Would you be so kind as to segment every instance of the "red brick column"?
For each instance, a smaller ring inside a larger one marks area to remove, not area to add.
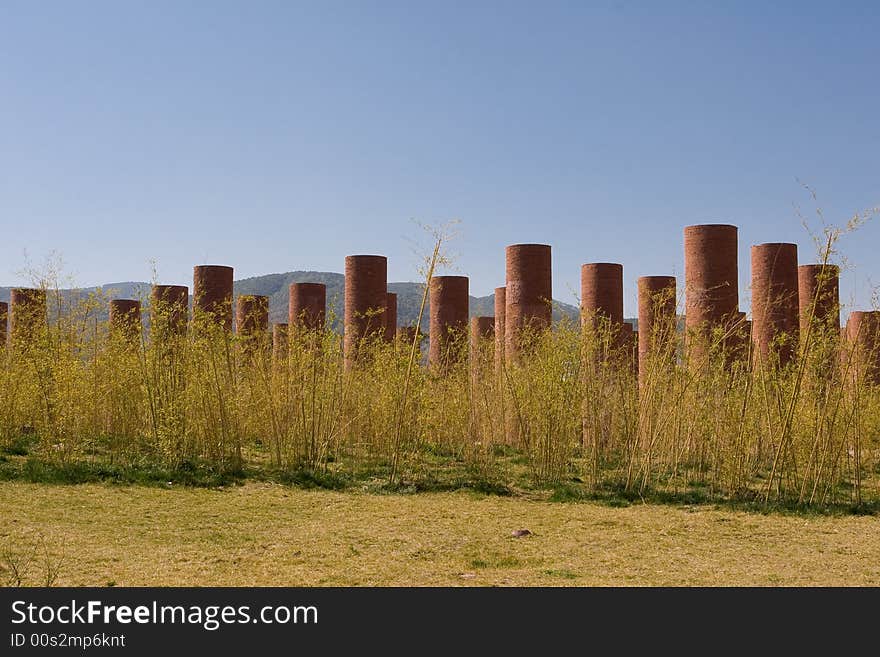
[[[359,343],[365,338],[376,335],[384,335],[385,325],[384,311],[387,301],[387,257],[378,255],[352,255],[345,258],[344,355],[347,370],[356,362]]]
[[[766,360],[773,351],[777,353],[780,366],[789,363],[796,354],[799,335],[799,321],[797,245],[788,243],[768,243],[752,246],[751,251],[752,277],[752,300],[753,336],[757,359]]]
[[[502,286],[494,289],[494,299],[495,321],[494,330],[495,350],[494,359],[496,371],[500,371],[503,365],[505,356],[505,337],[506,295],[506,288]]]
[[[240,295],[237,300],[236,309],[236,334],[245,356],[249,356],[259,351],[267,353],[270,346],[269,323],[269,297],[261,295]]]
[[[268,333],[269,297],[261,295],[240,295],[237,300],[236,311],[236,333],[242,337],[250,337],[256,335],[264,335]]]
[[[582,323],[592,322],[595,329],[600,317],[604,317],[611,327],[618,330],[623,321],[623,265],[615,263],[588,263],[581,266],[581,301]]]
[[[489,340],[494,338],[495,320],[495,316],[476,316],[470,318],[469,327],[470,346],[473,353],[475,347],[478,347],[482,341]]]
[[[185,334],[188,320],[188,309],[189,291],[187,286],[171,285],[154,285],[151,290],[150,315],[151,334],[157,338],[166,331],[178,335]]]
[[[394,341],[396,335],[397,323],[397,293],[386,293],[385,325],[385,340],[390,343]]]
[[[289,299],[288,324],[291,330],[302,330],[323,331],[325,322],[326,304],[326,286],[321,283],[292,283],[289,287]]]
[[[46,327],[47,317],[47,308],[46,293],[43,289],[23,288],[13,288],[10,292],[10,333],[11,343],[14,349],[23,349],[28,347],[39,337],[39,333]]]
[[[487,366],[494,361],[494,338],[495,320],[494,316],[476,316],[469,319],[469,356],[472,376],[475,382],[487,372]]]
[[[273,359],[277,364],[283,361],[287,358],[289,345],[288,338],[288,329],[289,325],[286,323],[276,323],[273,325],[272,338],[272,353]]]
[[[5,349],[7,344],[7,332],[9,308],[7,302],[0,302],[0,349]]]
[[[854,351],[853,355],[852,374],[853,378],[860,375],[863,381],[870,385],[880,385],[880,311],[853,311],[850,316],[845,329],[847,339]]]
[[[674,364],[675,352],[670,343],[676,337],[676,278],[672,276],[643,276],[637,280],[638,302],[638,367],[642,377],[647,376],[650,361],[658,353],[668,360],[669,365]]]
[[[213,323],[231,332],[233,324],[233,267],[218,265],[200,265],[194,267],[193,298],[193,316],[206,318]]]
[[[505,333],[505,359],[507,363],[515,363],[523,347],[522,336],[524,332],[544,330],[551,327],[552,319],[552,291],[551,246],[542,244],[518,244],[506,246],[506,270],[504,327]]]
[[[141,308],[140,301],[127,299],[116,299],[109,302],[109,324],[111,332],[123,336],[128,340],[134,342],[139,340],[142,331]]]
[[[814,321],[813,326],[822,329],[832,331],[838,331],[840,327],[839,292],[839,267],[831,264],[807,264],[798,266],[798,295],[801,337],[805,338],[809,324],[809,320],[812,315]]]
[[[704,354],[711,331],[718,326],[725,326],[734,321],[738,310],[738,268],[737,255],[738,243],[736,226],[723,224],[690,225],[684,229],[685,275],[685,319],[689,351],[694,355]]]
[[[468,278],[463,276],[433,276],[430,282],[429,293],[429,364],[434,367],[442,368],[459,359],[463,354],[457,351],[464,346],[461,341],[466,338],[468,323],[469,303]]]
[[[638,372],[638,361],[637,332],[633,329],[633,325],[627,322],[622,322],[619,327],[618,343],[623,365],[629,369],[636,376]]]

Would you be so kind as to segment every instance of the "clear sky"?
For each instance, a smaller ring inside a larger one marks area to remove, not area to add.
[[[828,221],[838,223],[880,201],[880,2],[466,2],[118,1],[44,2],[0,0],[0,285],[22,284],[26,255],[35,265],[57,250],[80,285],[150,279],[153,259],[162,282],[191,284],[192,264],[211,263],[234,265],[237,278],[299,269],[341,271],[347,253],[387,254],[390,281],[416,280],[411,240],[420,238],[412,218],[430,223],[460,218],[455,272],[471,276],[471,294],[485,295],[504,282],[504,245],[521,241],[553,244],[555,298],[572,302],[579,287],[579,264],[598,260],[624,263],[627,316],[635,315],[635,278],[645,274],[683,274],[682,228],[690,223],[725,222],[740,226],[740,273],[743,308],[748,303],[749,245],[767,241],[797,241],[802,262],[813,262],[815,250],[796,213],[796,204],[816,227],[813,202],[801,183],[814,187]],[[870,305],[872,285],[880,284],[880,221],[879,217],[840,243],[853,268],[842,279],[842,300]]]

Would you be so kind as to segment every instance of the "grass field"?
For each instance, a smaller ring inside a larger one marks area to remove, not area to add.
[[[760,514],[710,506],[635,504],[621,509],[596,503],[564,503],[462,492],[401,495],[299,489],[275,484],[253,483],[221,489],[103,485],[53,485],[0,482],[0,536],[6,569],[10,555],[21,555],[39,544],[59,572],[55,585],[321,585],[344,586],[383,585],[880,585],[880,519],[875,516]],[[42,575],[40,560],[35,558],[23,583],[39,585]],[[528,529],[532,534],[518,539],[511,535],[516,529]]]

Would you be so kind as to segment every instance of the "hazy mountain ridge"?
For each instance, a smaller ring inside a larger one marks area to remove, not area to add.
[[[344,292],[344,275],[334,272],[294,271],[283,273],[276,273],[242,279],[234,281],[234,295],[247,294],[264,295],[269,297],[270,313],[270,322],[287,322],[289,284],[296,282],[314,282],[326,284],[328,310],[336,325],[343,314]],[[110,298],[132,298],[144,301],[148,299],[151,283],[140,281],[126,281],[96,286],[61,290],[62,295],[68,299],[76,295],[86,296],[99,290]],[[398,325],[411,325],[415,323],[423,295],[423,284],[412,282],[390,282],[387,291],[398,294]],[[469,310],[470,316],[494,316],[494,294],[481,297],[470,296]],[[579,313],[577,307],[562,302],[554,301],[554,321],[564,316],[577,320]],[[0,301],[9,301],[11,287],[0,287]],[[427,308],[422,320],[423,331],[427,332],[428,321]]]
[[[337,321],[342,317],[344,304],[344,275],[335,272],[296,271],[284,273],[265,275],[234,281],[234,294],[258,294],[268,296],[270,301],[270,322],[287,322],[288,290],[290,284],[296,282],[316,282],[326,284],[328,311]],[[422,298],[424,286],[420,283],[410,282],[388,282],[388,291],[398,295],[398,325],[411,325],[415,323]],[[481,297],[469,296],[469,316],[494,316],[494,294]],[[574,306],[557,301],[558,308],[554,309],[554,318],[559,319],[564,314],[575,320],[579,317],[579,310]],[[422,325],[427,332],[428,318],[427,307],[422,319]]]

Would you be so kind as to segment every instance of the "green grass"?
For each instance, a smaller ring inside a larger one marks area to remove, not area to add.
[[[240,470],[221,470],[207,461],[190,460],[173,467],[142,459],[134,463],[109,463],[97,455],[92,459],[63,462],[32,455],[23,456],[8,454],[0,456],[0,481],[63,485],[97,483],[124,486],[223,488],[254,483],[272,483],[303,490],[354,491],[380,495],[418,495],[462,491],[478,497],[511,497],[539,500],[562,504],[596,503],[611,508],[622,508],[645,503],[683,507],[704,506],[759,513],[777,513],[789,515],[857,515],[880,516],[880,501],[874,500],[857,505],[844,501],[820,505],[799,504],[785,499],[765,502],[752,491],[743,491],[740,496],[724,498],[712,494],[699,482],[670,482],[667,488],[651,487],[641,492],[626,489],[623,484],[603,484],[593,490],[577,476],[556,484],[546,485],[533,481],[527,467],[519,463],[520,455],[513,449],[497,459],[497,471],[507,476],[491,478],[452,457],[441,458],[431,454],[431,467],[419,476],[388,482],[386,465],[380,462],[353,470],[343,462],[328,464],[325,470],[313,470],[306,467],[280,469],[255,461]],[[838,493],[845,500],[848,496],[842,488]]]
[[[0,444],[0,454],[14,456],[25,456],[29,454],[36,441],[36,436],[27,434],[20,434],[13,437],[5,444]]]
[[[93,461],[58,462],[34,457],[20,459],[8,459],[0,465],[0,481],[23,481],[31,483],[56,484],[108,483],[123,485],[163,486],[178,485],[212,488],[244,482],[245,473],[224,472],[207,465],[197,464],[188,464],[175,468],[169,468],[156,465],[124,465]]]

